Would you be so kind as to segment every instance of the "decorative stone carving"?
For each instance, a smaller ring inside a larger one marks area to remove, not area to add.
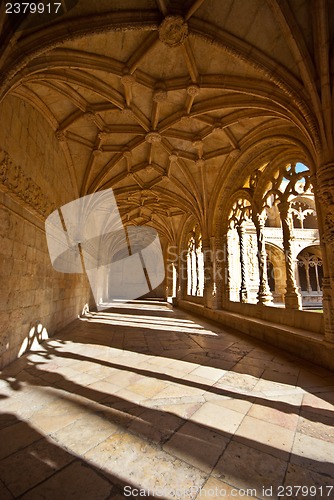
[[[134,85],[136,81],[136,79],[134,75],[129,73],[125,73],[121,78],[121,82],[125,87],[126,85],[130,86]]]
[[[156,102],[162,102],[166,100],[167,100],[168,94],[166,90],[160,89],[161,90],[156,90],[153,95],[153,100]]]
[[[334,213],[334,163],[324,165],[320,166],[317,171],[317,180],[318,194],[320,198],[326,205],[330,206]]]
[[[159,28],[159,38],[166,46],[171,47],[175,47],[183,44],[188,36],[188,25],[184,20],[182,16],[167,16],[162,22]]]
[[[122,153],[124,158],[130,159],[132,157],[132,153],[130,149],[126,148]]]
[[[148,132],[145,137],[145,141],[148,143],[156,143],[161,142],[161,137],[160,133],[155,131],[150,131],[152,132]]]
[[[202,158],[197,158],[195,162],[195,165],[198,167],[204,167],[205,165],[205,160]]]
[[[97,148],[92,151],[92,152],[95,157],[97,157],[101,155],[102,152],[103,154],[103,149],[101,148]]]
[[[247,302],[248,291],[247,290],[246,266],[246,247],[247,249],[245,230],[244,226],[241,223],[237,228],[239,238],[240,254],[241,281],[240,289],[239,292],[240,302],[245,303]]]
[[[202,150],[203,148],[203,141],[200,139],[195,139],[192,143],[192,144],[195,149]]]
[[[1,189],[21,202],[26,204],[40,216],[45,217],[55,209],[55,205],[49,201],[48,197],[43,192],[41,188],[29,177],[25,175],[22,169],[19,165],[15,165],[6,151],[0,150],[0,189]]]
[[[249,184],[250,188],[253,190],[255,190],[257,186],[259,179],[262,173],[260,170],[256,170],[250,175]]]
[[[199,86],[195,84],[192,84],[187,87],[187,94],[191,96],[197,96],[200,92],[200,88]]]
[[[108,138],[109,134],[106,132],[103,131],[98,133],[98,138],[102,141]]]
[[[332,213],[328,213],[325,218],[325,230],[323,236],[323,240],[328,244],[332,246],[334,246],[334,214]]]
[[[84,113],[84,116],[86,120],[90,122],[94,122],[95,120],[95,116],[94,112],[90,111],[88,111]]]
[[[186,114],[181,117],[181,123],[184,125],[190,125],[191,121],[191,116],[188,114]]]
[[[237,158],[240,154],[241,151],[238,149],[233,149],[235,150],[231,151],[230,156],[232,158]]]
[[[65,142],[66,140],[66,136],[65,132],[61,130],[57,130],[55,133],[56,137],[59,142]]]
[[[125,107],[121,110],[122,115],[126,116],[124,117],[129,117],[129,118],[133,117],[133,112],[131,108],[127,106],[123,106]]]
[[[175,153],[171,153],[173,154],[169,155],[169,159],[170,163],[175,163],[178,159],[178,155]]]

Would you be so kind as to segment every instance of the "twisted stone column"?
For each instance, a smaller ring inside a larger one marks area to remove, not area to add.
[[[199,258],[200,249],[196,247],[195,252],[195,265],[196,283],[196,289],[195,293],[197,297],[198,296],[200,295],[199,280],[200,267]]]
[[[176,296],[177,300],[183,300],[187,293],[187,254],[184,250],[184,252],[178,253],[178,257],[176,260],[175,265],[176,269],[177,277]]]
[[[248,295],[247,290],[246,257],[246,246],[245,229],[241,223],[237,228],[239,239],[240,254],[241,276],[241,284],[239,294],[240,302],[245,303],[247,302]]]
[[[223,238],[217,236],[215,239],[213,257],[214,261],[213,264],[212,287],[213,291],[212,306],[213,309],[221,309],[224,301],[223,296],[225,292],[224,288],[225,282],[225,261],[226,255],[223,246]]]
[[[283,246],[285,254],[286,280],[285,307],[291,309],[301,309],[301,297],[296,286],[295,275],[295,263],[292,254],[291,237],[292,239],[292,226],[291,207],[289,202],[281,202],[278,206],[282,223],[283,241]]]
[[[222,247],[224,253],[222,261],[222,275],[221,282],[223,286],[222,301],[222,307],[224,308],[230,300],[230,294],[231,280],[229,268],[229,257],[228,236],[226,232],[222,239],[222,244],[221,249]]]
[[[267,267],[267,255],[265,245],[264,226],[265,228],[265,218],[259,214],[255,214],[254,222],[256,229],[257,239],[258,255],[259,277],[259,288],[257,296],[258,303],[266,305],[271,304],[273,299],[272,294],[270,290],[268,282]]]

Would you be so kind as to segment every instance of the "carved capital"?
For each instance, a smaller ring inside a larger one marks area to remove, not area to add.
[[[167,16],[162,22],[159,28],[159,40],[169,47],[175,47],[183,44],[188,36],[188,25],[184,20],[182,16]]]

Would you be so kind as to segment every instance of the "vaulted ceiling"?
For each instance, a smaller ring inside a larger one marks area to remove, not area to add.
[[[334,7],[324,0],[128,0],[71,0],[63,1],[59,15],[11,17],[4,12],[5,5],[1,6],[1,97],[11,94],[27,101],[38,109],[49,122],[62,146],[78,196],[110,187],[114,189],[121,214],[128,224],[152,225],[173,242],[181,222],[193,215],[207,230],[220,197],[241,186],[248,171],[282,153],[313,165],[324,151],[333,151],[333,112],[330,65],[330,41],[334,35]]]

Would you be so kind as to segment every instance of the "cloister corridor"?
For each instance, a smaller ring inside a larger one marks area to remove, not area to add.
[[[279,498],[279,488],[301,485],[309,489],[307,498],[332,497],[334,476],[334,437],[331,425],[334,408],[334,382],[333,373],[245,335],[199,319],[164,302],[144,300],[120,304],[102,312],[88,312],[40,345],[37,351],[25,354],[2,370],[0,386],[0,499],[4,500],[16,498],[53,500],[75,498],[96,500],[139,496],[140,490],[160,492],[159,498],[195,498],[230,495],[234,498]],[[306,498],[301,493],[294,498]]]

